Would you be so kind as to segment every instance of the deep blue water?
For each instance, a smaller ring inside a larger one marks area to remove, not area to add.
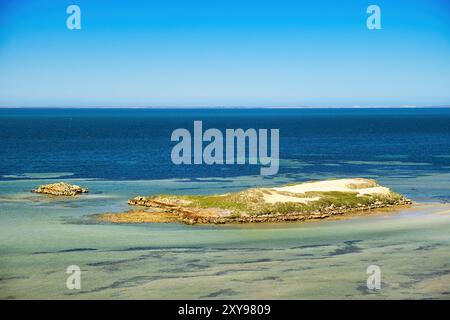
[[[171,132],[177,128],[188,128],[192,133],[194,120],[202,120],[204,129],[213,128],[225,129],[230,128],[280,129],[280,158],[287,161],[282,162],[279,174],[287,177],[301,174],[326,173],[332,175],[373,175],[375,169],[382,170],[387,175],[419,175],[434,172],[450,172],[450,109],[252,109],[188,109],[55,109],[0,109],[0,180],[15,179],[9,176],[27,173],[70,172],[73,178],[99,178],[117,180],[176,178],[225,177],[259,174],[259,166],[200,165],[173,165],[170,158],[171,149],[176,144],[170,141]]]

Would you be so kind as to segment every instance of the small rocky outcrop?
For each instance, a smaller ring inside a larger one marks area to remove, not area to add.
[[[79,194],[85,193],[89,192],[87,188],[83,188],[77,185],[72,185],[64,182],[60,182],[58,183],[49,184],[45,185],[42,185],[35,189],[31,190],[31,192],[38,193],[53,195],[58,196],[75,196]]]

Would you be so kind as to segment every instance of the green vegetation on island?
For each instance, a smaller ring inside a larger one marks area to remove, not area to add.
[[[98,220],[120,223],[156,222],[172,222],[177,221],[190,224],[201,223],[234,223],[257,222],[298,221],[317,219],[322,219],[354,212],[361,212],[375,209],[412,204],[409,199],[380,185],[375,180],[356,178],[292,184],[276,188],[254,188],[236,192],[214,195],[173,195],[163,194],[144,197],[140,196],[129,200],[128,204],[140,208],[123,213],[110,213],[99,215]]]

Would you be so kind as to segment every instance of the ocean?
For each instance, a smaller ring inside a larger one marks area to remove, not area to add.
[[[234,298],[296,299],[301,298],[375,298],[441,299],[450,297],[450,132],[450,108],[352,109],[43,109],[0,109],[0,298],[82,299],[87,298],[153,298],[157,299]],[[90,218],[93,214],[128,210],[127,198],[162,193],[195,194],[221,193],[259,186],[272,186],[295,182],[344,177],[372,178],[417,202],[414,208],[345,220],[302,223],[220,226],[190,226],[178,224],[144,224],[116,225],[93,222]],[[171,132],[178,128],[192,129],[195,120],[202,120],[204,128],[280,129],[280,167],[277,176],[259,176],[260,165],[173,165],[170,155],[175,143],[170,141]],[[30,192],[36,185],[64,181],[88,187],[91,193],[78,199],[53,200]],[[81,290],[69,290],[66,286],[66,267],[77,264],[83,272]],[[379,265],[382,271],[382,288],[371,292],[366,286],[368,265]]]

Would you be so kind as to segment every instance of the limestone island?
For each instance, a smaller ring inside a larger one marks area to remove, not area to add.
[[[57,196],[75,196],[79,194],[86,193],[88,192],[88,189],[80,187],[80,186],[68,184],[69,183],[60,182],[56,183],[39,186],[38,188],[31,190],[32,191],[30,192],[47,194]]]
[[[106,213],[95,216],[98,221],[117,223],[127,223],[180,222],[188,224],[212,224],[304,221],[322,219],[354,213],[362,213],[376,209],[411,205],[412,201],[386,187],[381,186],[374,180],[355,178],[293,184],[271,188],[254,188],[231,193],[212,195],[158,195],[146,197],[140,196],[128,200],[128,204],[139,208],[130,211],[119,213]]]

